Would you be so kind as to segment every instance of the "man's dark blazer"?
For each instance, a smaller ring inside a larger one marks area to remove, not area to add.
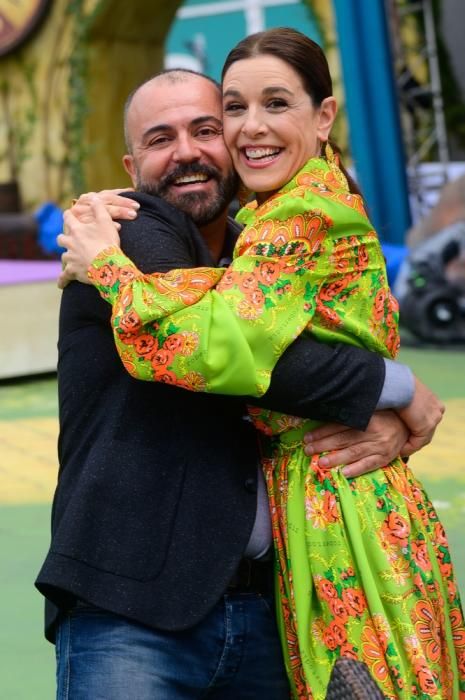
[[[166,385],[137,381],[125,371],[115,349],[109,321],[110,308],[93,287],[72,282],[63,292],[60,315],[58,376],[60,431],[58,484],[53,503],[51,545],[35,585],[47,598],[46,635],[53,641],[57,609],[67,609],[77,598],[155,628],[178,630],[189,627],[201,620],[220,598],[241,559],[253,526],[256,508],[258,450],[256,432],[245,417],[245,399],[194,393]],[[324,420],[334,420],[363,429],[373,412],[384,381],[384,361],[375,355],[349,346],[329,347],[301,338],[288,349],[275,370],[271,386],[261,403],[274,409]],[[158,198],[140,194],[132,195],[142,206],[136,222],[124,222],[121,231],[122,245],[129,256],[146,272],[215,264],[200,234],[189,218]]]

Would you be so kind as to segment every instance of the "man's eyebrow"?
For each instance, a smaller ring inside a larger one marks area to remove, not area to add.
[[[175,130],[173,125],[168,124],[158,124],[153,126],[149,128],[143,133],[142,137],[142,141],[145,141],[149,138],[155,134],[160,133],[172,132]],[[212,115],[203,115],[193,119],[190,123],[190,125],[195,127],[203,124],[208,123],[214,122],[218,128],[222,128],[222,121],[216,117]]]
[[[142,135],[142,141],[145,141],[153,135],[157,133],[171,131],[174,129],[168,124],[159,124],[151,127],[146,130]]]

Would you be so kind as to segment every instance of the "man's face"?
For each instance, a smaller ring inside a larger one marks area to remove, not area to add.
[[[142,87],[134,97],[129,109],[127,124],[128,135],[132,145],[132,155],[125,155],[123,162],[137,190],[160,196],[189,215],[197,225],[202,226],[215,220],[225,211],[237,192],[238,182],[229,154],[223,142],[221,97],[215,86],[206,79],[196,76],[188,76],[181,81],[172,82],[166,77],[160,76]]]

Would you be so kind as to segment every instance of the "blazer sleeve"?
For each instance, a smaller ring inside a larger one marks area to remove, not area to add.
[[[383,358],[374,352],[351,345],[340,343],[333,345],[325,344],[307,336],[300,336],[289,346],[278,361],[272,373],[269,388],[261,398],[253,398],[254,405],[291,414],[325,422],[336,422],[361,430],[365,429],[376,408],[384,384],[385,374],[385,363]]]

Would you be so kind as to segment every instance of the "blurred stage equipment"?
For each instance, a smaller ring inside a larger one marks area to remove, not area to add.
[[[435,343],[446,343],[465,342],[465,220],[460,220],[437,233],[412,249],[402,265],[398,274],[394,290],[400,305],[400,318],[401,324],[422,340]]]

